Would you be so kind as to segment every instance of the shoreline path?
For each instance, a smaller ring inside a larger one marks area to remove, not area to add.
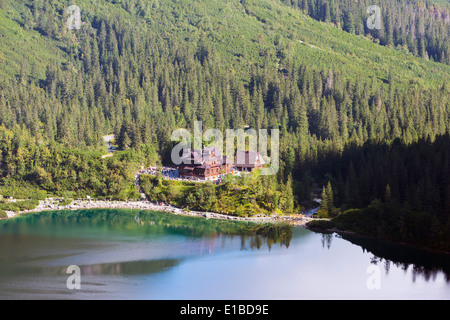
[[[142,191],[140,185],[140,180],[141,170],[135,174],[135,185],[142,197],[142,201],[122,201],[100,200],[74,200],[69,204],[64,206],[59,204],[58,200],[51,198],[39,201],[39,205],[35,209],[24,211],[18,213],[10,211],[6,211],[8,219],[25,213],[36,212],[60,210],[72,210],[95,209],[123,209],[150,210],[182,215],[209,218],[227,220],[259,222],[277,222],[284,221],[292,224],[296,226],[300,226],[305,227],[306,223],[314,219],[308,213],[288,216],[275,216],[241,217],[234,216],[212,212],[190,211],[167,204],[158,204],[150,202]]]
[[[129,209],[158,211],[181,215],[227,220],[261,222],[279,222],[283,221],[291,223],[297,226],[305,226],[306,223],[312,220],[312,218],[302,215],[290,216],[275,216],[253,217],[239,217],[211,212],[189,211],[171,205],[161,204],[157,204],[147,201],[120,201],[98,200],[73,200],[71,204],[63,206],[58,204],[54,199],[48,197],[48,199],[40,201],[38,206],[34,209],[25,211],[18,213],[10,211],[7,211],[8,219],[25,213],[61,210],[73,210],[96,209]]]

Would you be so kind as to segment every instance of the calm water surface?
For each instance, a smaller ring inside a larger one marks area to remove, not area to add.
[[[85,211],[62,211],[28,215],[0,222],[0,299],[234,299],[450,299],[450,261],[448,256],[425,252],[405,247],[362,238],[317,233],[301,228],[286,228],[257,235],[244,232],[248,224],[174,216],[162,213],[110,210],[89,210]],[[69,276],[66,269],[71,265],[78,265],[81,270],[81,290],[68,290],[66,283]]]

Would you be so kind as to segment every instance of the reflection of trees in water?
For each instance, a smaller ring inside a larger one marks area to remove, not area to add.
[[[186,236],[207,236],[211,238],[216,238],[222,235],[237,235],[241,236],[241,249],[246,251],[247,245],[252,249],[260,249],[265,243],[270,248],[275,244],[279,244],[283,246],[289,247],[293,232],[293,226],[286,223],[252,223],[240,221],[227,221],[216,219],[209,219],[171,215],[147,212],[141,212],[137,223],[142,226],[148,225],[155,226],[163,224],[168,229],[174,232],[180,233]],[[146,222],[149,218],[151,220]]]
[[[392,265],[406,272],[410,269],[414,282],[419,275],[427,281],[432,280],[434,281],[439,274],[443,273],[447,282],[450,282],[450,255],[441,254],[386,241],[348,234],[341,234],[342,238],[352,243],[362,247],[363,251],[371,252],[373,255],[370,262],[374,264],[383,266],[387,275]]]
[[[274,243],[289,247],[293,232],[293,227],[286,223],[255,223],[240,221],[229,221],[217,219],[207,219],[199,217],[191,217],[144,210],[142,211],[122,209],[92,209],[94,210],[59,211],[31,214],[18,218],[27,221],[29,226],[33,228],[37,225],[44,229],[59,225],[73,226],[73,229],[56,229],[64,236],[70,236],[70,231],[93,228],[97,234],[114,232],[115,234],[132,235],[164,235],[180,235],[188,237],[216,239],[222,235],[233,236],[241,236],[243,240],[243,248],[247,247],[246,241],[249,241],[248,246],[252,249],[260,249],[264,243],[270,248]],[[49,232],[55,233],[55,229]]]
[[[156,273],[169,269],[179,264],[179,259],[163,259],[161,260],[137,261],[110,263],[97,264],[82,266],[80,266],[82,275],[134,275]]]
[[[374,254],[370,259],[370,263],[375,265],[382,266],[387,275],[392,265],[406,272],[410,270],[414,282],[420,275],[427,281],[432,280],[433,282],[442,271],[447,282],[450,282],[450,256],[390,242],[367,237],[349,234],[321,233],[321,243],[323,248],[330,249],[333,237],[342,238],[361,247],[364,253],[366,251]]]
[[[101,263],[86,265],[80,265],[81,276],[96,275],[135,275],[157,273],[166,270],[176,266],[180,263],[181,259],[161,259],[159,260],[133,261]],[[57,275],[67,277],[67,266],[19,266],[20,270],[16,270],[13,276],[20,276],[25,273],[39,275],[40,277],[45,276],[53,276]]]
[[[174,234],[192,237],[197,237],[227,235],[238,235],[253,236],[258,235],[264,238],[269,246],[275,243],[279,243],[288,246],[292,237],[293,227],[288,224],[280,223],[254,223],[242,221],[234,221],[177,215],[161,212],[142,210],[142,211],[122,209],[93,209],[89,210],[66,210],[29,214],[7,222],[2,226],[11,229],[28,226],[33,229],[37,225],[43,229],[58,225],[76,227],[71,229],[57,228],[50,231],[61,230],[63,235],[78,229],[91,228],[100,233],[113,231],[121,234],[130,235],[155,234]],[[20,221],[28,223],[25,224],[15,224]],[[257,248],[258,241],[254,244]]]
[[[435,269],[436,270],[432,270],[419,266],[413,266],[412,272],[413,278],[414,283],[418,275],[423,276],[426,281],[432,280],[436,280],[437,275],[441,272],[441,270]],[[450,276],[449,274],[445,274],[447,283],[448,282],[450,282]]]
[[[322,246],[324,249],[326,245],[327,249],[330,249],[333,237],[333,234],[331,233],[324,233],[320,234],[322,235],[321,240]]]
[[[269,224],[260,226],[255,232],[250,234],[251,239],[250,243],[250,247],[260,249],[264,242],[270,248],[275,244],[280,244],[280,246],[284,246],[289,247],[293,232],[293,226],[288,224]]]
[[[143,226],[147,225],[156,226],[163,224],[166,229],[172,232],[180,233],[186,236],[195,236],[207,237],[214,239],[224,235],[232,236],[237,235],[241,237],[241,249],[246,250],[248,245],[250,249],[260,249],[265,243],[270,248],[275,244],[279,244],[288,248],[293,234],[293,226],[286,223],[252,223],[240,221],[227,221],[216,219],[209,219],[170,215],[165,214],[163,220],[159,220],[161,216],[160,212],[156,217],[154,213],[144,212],[139,218],[139,225]],[[149,218],[151,220],[146,223]]]
[[[280,237],[276,238],[271,235],[262,235],[258,234],[248,235],[241,235],[241,250],[247,250],[247,242],[250,249],[260,249],[265,243],[270,250],[274,244],[280,244],[280,246],[284,246],[289,247],[291,236],[292,238],[292,233],[287,232]]]
[[[398,262],[393,261],[377,256],[373,256],[370,262],[375,265],[382,264],[387,275],[388,274],[392,265],[406,272],[410,269],[412,276],[413,283],[420,275],[427,281],[431,281],[429,280],[435,281],[438,275],[443,272],[444,275],[447,282],[450,282],[450,274],[443,269],[438,267],[430,266],[417,265],[412,263]]]
[[[246,250],[248,245],[250,249],[259,249],[265,244],[269,247],[269,251],[274,244],[280,244],[280,246],[284,246],[289,247],[292,238],[293,228],[290,224],[271,224],[269,225],[261,225],[259,228],[252,232],[241,235],[241,250]]]

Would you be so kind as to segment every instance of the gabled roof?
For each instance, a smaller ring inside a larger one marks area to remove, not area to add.
[[[189,164],[194,165],[198,167],[204,168],[208,168],[213,165],[222,165],[227,163],[231,163],[227,157],[222,155],[222,153],[218,147],[209,147],[202,150],[194,149],[186,149],[181,159],[183,164]]]
[[[236,154],[235,162],[235,166],[240,167],[253,167],[258,166],[266,164],[265,163],[263,159],[258,152],[254,151],[240,151],[238,150]]]

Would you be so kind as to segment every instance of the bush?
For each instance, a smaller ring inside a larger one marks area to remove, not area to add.
[[[323,230],[323,231],[327,230],[332,229],[336,226],[335,225],[332,221],[328,220],[313,220],[307,223],[307,227],[311,229]]]
[[[73,200],[71,199],[65,199],[58,204],[61,206],[67,206],[71,204]]]
[[[20,201],[15,203],[20,210],[21,211],[31,210],[36,208],[39,203],[39,201],[37,200],[27,200],[23,201]]]
[[[12,197],[16,199],[30,199],[45,200],[47,197],[47,192],[44,190],[40,190],[35,186],[29,183],[19,183],[15,181],[11,181],[8,185],[0,186],[0,191],[5,198]]]
[[[17,213],[21,211],[23,211],[35,209],[39,202],[38,200],[26,200],[24,201],[19,201],[12,203],[0,203],[0,210],[7,211],[13,211]]]
[[[237,217],[245,217],[247,216],[242,207],[241,205],[240,207],[236,208],[235,212],[234,212]]]

